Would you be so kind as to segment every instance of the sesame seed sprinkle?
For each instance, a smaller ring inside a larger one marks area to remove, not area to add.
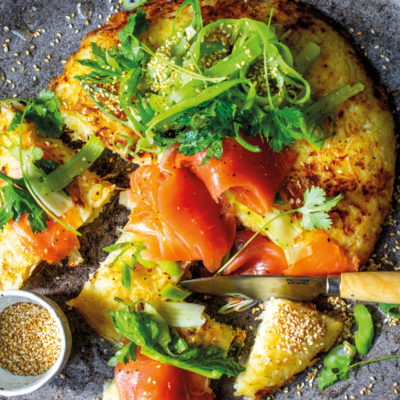
[[[56,322],[47,309],[41,306],[33,303],[21,302],[12,305],[4,309],[0,316],[0,366],[16,375],[35,375],[42,374],[54,364],[60,354],[61,344],[59,332]]]

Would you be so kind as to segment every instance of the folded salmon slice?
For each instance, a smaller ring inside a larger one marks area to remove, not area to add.
[[[263,236],[258,235],[239,255],[225,270],[225,274],[246,275],[265,275],[269,274],[276,275],[295,275],[314,276],[334,274],[345,272],[357,271],[359,262],[356,256],[348,253],[343,249],[323,231],[319,230],[305,233],[302,239],[293,246],[292,253],[294,261],[291,265],[288,265],[285,254],[281,248]],[[231,254],[232,256],[238,252],[254,233],[248,230],[238,231]]]
[[[320,230],[305,233],[304,239],[293,246],[293,254],[295,261],[284,273],[288,275],[303,275],[308,276],[336,274],[347,272],[358,271],[359,261],[356,255],[347,252],[333,239],[325,232]]]
[[[237,200],[256,212],[262,214],[266,213],[270,208],[279,189],[296,159],[296,153],[286,149],[279,153],[273,152],[269,145],[258,137],[246,138],[246,141],[259,147],[261,151],[257,153],[252,152],[239,145],[234,138],[223,138],[223,153],[219,161],[213,157],[207,162],[201,165],[206,152],[189,156],[181,154],[176,154],[176,166],[187,166],[204,182],[216,202],[219,196],[228,189],[233,192]]]
[[[288,268],[288,266],[284,252],[279,246],[263,236],[258,235],[253,240],[226,269],[224,274],[247,275],[262,275],[271,274],[278,275],[283,274],[284,270]],[[238,252],[249,239],[253,236],[254,232],[247,230],[238,231],[231,254],[232,256]]]
[[[131,176],[131,194],[134,206],[126,229],[141,236],[146,248],[143,252],[144,258],[151,260],[187,261],[202,260],[207,268],[212,272],[219,268],[222,259],[232,246],[235,235],[235,217],[232,205],[221,197],[219,204],[213,200],[203,182],[187,168],[176,168],[169,171],[158,166],[147,166],[137,169]]]

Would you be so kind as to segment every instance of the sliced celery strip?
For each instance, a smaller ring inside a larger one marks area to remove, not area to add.
[[[205,307],[202,305],[192,303],[165,301],[154,302],[154,306],[162,317],[169,326],[185,328],[199,327],[204,324],[205,320],[203,314]]]
[[[320,53],[320,48],[317,44],[313,42],[309,42],[297,56],[296,55],[295,62],[296,70],[302,75],[306,73],[315,60],[319,57]]]
[[[183,289],[171,284],[169,284],[163,288],[160,292],[160,295],[164,297],[169,300],[177,301],[181,301],[188,297],[191,293],[190,291]]]
[[[65,163],[48,175],[43,178],[41,183],[38,187],[42,193],[47,194],[61,190],[73,181],[74,177],[80,174],[91,166],[103,152],[104,147],[101,141],[98,137],[93,135],[80,151]]]

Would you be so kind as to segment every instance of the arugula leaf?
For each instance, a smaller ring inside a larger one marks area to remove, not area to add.
[[[60,111],[60,104],[53,91],[49,90],[43,90],[39,93],[39,97],[28,102],[25,113],[25,119],[30,122],[35,123],[37,130],[41,136],[51,138],[59,138],[63,132],[63,127],[64,121]],[[13,131],[20,125],[23,113],[24,112],[16,112],[7,129],[9,131]]]
[[[115,328],[120,334],[141,347],[141,353],[162,363],[166,363],[184,369],[197,373],[210,378],[219,378],[224,374],[231,376],[236,376],[245,369],[235,361],[233,357],[228,356],[226,351],[221,348],[214,346],[209,346],[205,347],[193,345],[189,345],[179,336],[175,330],[167,325],[162,317],[149,303],[138,303],[128,306],[118,311],[108,311],[111,315]]]
[[[320,187],[314,186],[304,192],[304,205],[296,210],[302,214],[302,219],[301,224],[303,228],[308,230],[319,229],[329,229],[332,223],[330,218],[328,212],[337,205],[339,201],[343,199],[343,195],[340,194],[332,198],[327,198],[324,190]]]
[[[2,230],[5,224],[12,220],[12,219],[18,222],[21,215],[28,214],[28,220],[33,233],[38,233],[47,229],[46,223],[49,219],[47,215],[36,202],[27,189],[27,188],[23,179],[13,179],[0,172],[0,178],[8,183],[1,188],[0,209],[0,229]]]
[[[108,361],[108,365],[114,367],[118,364],[121,363],[127,364],[130,360],[135,361],[137,357],[137,347],[135,343],[131,342],[130,342],[116,351],[115,355]]]

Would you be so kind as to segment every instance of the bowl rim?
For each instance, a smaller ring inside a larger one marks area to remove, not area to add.
[[[58,304],[49,298],[41,294],[32,291],[26,290],[11,289],[9,290],[0,291],[0,305],[3,298],[10,298],[14,297],[16,300],[7,306],[26,301],[38,304],[48,310],[53,319],[55,320],[58,328],[61,342],[60,354],[54,364],[42,374],[37,375],[41,377],[36,381],[20,388],[14,389],[10,389],[0,388],[0,395],[9,397],[31,393],[39,388],[48,382],[63,369],[71,353],[72,341],[71,333],[68,321],[64,313]],[[0,365],[0,369],[8,372],[10,371],[4,370]]]

